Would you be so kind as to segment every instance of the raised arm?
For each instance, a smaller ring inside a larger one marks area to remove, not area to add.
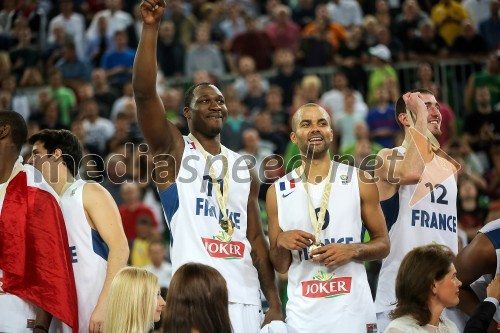
[[[99,328],[104,321],[105,313],[110,285],[115,275],[122,267],[126,266],[129,253],[129,247],[123,229],[119,212],[115,202],[109,193],[100,185],[96,183],[87,183],[84,188],[83,193],[83,200],[84,208],[93,229],[97,230],[100,235],[109,248],[109,252],[107,260],[107,269],[105,281],[95,308],[91,316],[89,326],[89,332],[94,333],[99,333]]]
[[[269,257],[269,252],[267,243],[260,224],[260,211],[258,201],[258,197],[260,186],[260,182],[258,177],[254,171],[250,169],[251,181],[251,187],[248,200],[247,213],[248,222],[247,223],[247,237],[251,246],[251,257],[254,265],[258,273],[258,277],[260,282],[260,286],[269,304],[270,309],[266,315],[263,325],[270,323],[273,320],[282,320],[281,302],[279,298],[275,282],[275,273]]]
[[[416,118],[415,123],[415,129],[407,129],[410,131],[406,136],[408,146],[404,155],[400,154],[396,149],[382,149],[379,153],[377,157],[381,166],[375,169],[374,175],[379,189],[380,200],[384,200],[392,196],[395,190],[396,186],[401,185],[416,184],[419,180],[423,172],[425,166],[424,159],[427,163],[432,157],[432,152],[429,143],[424,135],[427,130],[428,113],[426,105],[419,97],[419,93],[408,93],[404,97],[407,107]],[[405,113],[399,115],[401,123],[407,127],[409,122]],[[390,188],[394,189],[391,192]]]
[[[133,85],[135,100],[137,107],[139,125],[149,147],[150,152],[154,155],[163,154],[168,154],[178,163],[169,163],[170,167],[161,171],[168,171],[171,176],[166,180],[171,181],[175,181],[175,175],[180,165],[184,144],[182,136],[178,129],[166,119],[164,107],[162,102],[156,90],[157,62],[156,56],[157,52],[157,45],[158,31],[161,19],[165,9],[165,0],[145,0],[140,4],[140,9],[144,22],[143,28],[136,55],[133,68]]]

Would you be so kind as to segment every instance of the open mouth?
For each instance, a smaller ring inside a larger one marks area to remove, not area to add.
[[[314,138],[310,138],[308,142],[313,145],[322,143],[325,140],[321,137],[312,137]]]

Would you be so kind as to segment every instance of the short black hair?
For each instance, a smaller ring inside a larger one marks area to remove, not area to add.
[[[212,83],[207,82],[203,82],[191,86],[186,92],[185,94],[184,101],[185,107],[190,107],[192,100],[194,96],[194,90],[200,86],[216,86]]]
[[[395,117],[396,121],[400,127],[401,128],[403,129],[404,127],[400,121],[399,121],[398,117],[401,113],[405,113],[406,111],[406,104],[404,100],[403,95],[398,98],[398,99],[396,103],[395,112]],[[427,89],[423,88],[418,88],[410,91],[408,92],[411,93],[418,93],[430,95],[434,96],[433,92]]]
[[[71,132],[67,130],[53,130],[45,129],[33,135],[29,139],[29,143],[33,145],[34,143],[38,141],[42,142],[49,153],[53,153],[57,149],[61,149],[64,163],[74,177],[78,172],[78,166],[83,156],[83,149],[77,137]]]
[[[23,117],[18,113],[14,111],[10,110],[2,110],[0,113],[0,127],[7,125],[11,126],[11,136],[14,143],[19,153],[21,152],[22,147],[26,140],[28,133],[27,126],[25,121]]]

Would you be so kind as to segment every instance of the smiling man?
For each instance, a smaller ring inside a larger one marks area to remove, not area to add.
[[[379,203],[377,187],[368,174],[353,167],[331,161],[329,151],[333,136],[329,115],[321,106],[312,103],[301,106],[293,116],[291,139],[300,149],[302,165],[277,181],[267,192],[267,205],[272,264],[279,273],[288,272],[288,297],[286,322],[289,333],[334,331],[339,332],[376,332],[376,315],[363,261],[381,259],[387,256],[390,245],[382,211]],[[362,242],[363,226],[370,232],[371,240],[366,243]]]
[[[165,9],[165,2],[161,0],[148,0],[141,3],[140,8],[144,25],[134,65],[133,76],[134,93],[138,112],[138,121],[155,163],[155,179],[171,235],[171,253],[173,272],[187,262],[199,262],[216,268],[225,278],[229,292],[229,312],[234,332],[259,332],[262,321],[262,313],[259,288],[263,291],[271,307],[263,323],[282,318],[281,305],[274,282],[275,275],[271,265],[266,241],[260,227],[258,197],[260,183],[256,173],[247,166],[243,157],[221,145],[220,133],[228,114],[224,97],[217,87],[209,83],[196,84],[187,90],[185,97],[185,106],[183,110],[190,132],[189,136],[183,137],[177,128],[165,118],[164,107],[156,91],[156,79],[157,67],[156,50],[159,25]],[[191,327],[202,332],[202,327]]]
[[[438,103],[431,90],[417,89],[402,96],[397,100],[395,114],[398,124],[404,129],[405,139],[402,146],[380,151],[377,157],[380,165],[375,171],[381,204],[385,216],[391,242],[391,250],[389,256],[383,260],[378,282],[376,297],[378,328],[382,333],[390,321],[389,313],[396,305],[395,288],[396,276],[401,262],[406,254],[416,247],[434,243],[448,246],[456,254],[458,250],[456,199],[457,194],[456,168],[442,153],[438,148],[428,141],[441,134],[441,116]]]

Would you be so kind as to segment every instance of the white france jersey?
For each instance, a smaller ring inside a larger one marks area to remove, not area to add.
[[[90,317],[96,305],[105,281],[107,269],[107,260],[109,252],[109,248],[96,230],[91,228],[86,217],[83,202],[83,190],[87,183],[82,180],[76,180],[63,194],[61,198],[62,209],[68,236],[69,250],[72,261],[78,300],[79,332],[84,333],[88,333]]]
[[[457,216],[456,204],[457,196],[457,186],[451,165],[448,161],[434,154],[432,161],[426,165],[419,183],[426,192],[421,192],[422,199],[411,208],[410,201],[416,190],[418,185],[401,185],[393,197],[381,202],[381,206],[384,213],[391,243],[390,254],[383,260],[379,276],[375,303],[378,313],[389,311],[395,308],[395,282],[398,270],[405,255],[415,247],[436,243],[448,246],[456,255],[458,251]],[[398,151],[403,154],[406,150],[402,147],[396,147]],[[447,178],[442,175],[447,173],[451,174]]]
[[[225,279],[228,287],[230,302],[257,305],[261,305],[257,271],[253,265],[251,257],[251,247],[247,237],[247,207],[250,190],[250,174],[244,158],[240,155],[226,148],[229,168],[229,190],[227,214],[230,219],[235,225],[234,232],[231,237],[221,231],[219,221],[222,217],[210,177],[206,161],[195,145],[188,137],[184,137],[185,146],[179,172],[175,183],[159,194],[170,231],[171,239],[170,243],[173,274],[182,265],[189,262],[196,262],[205,264],[217,269]],[[222,158],[214,158],[213,162],[215,173],[222,189]]]
[[[288,273],[288,302],[286,308],[286,322],[290,333],[301,332],[341,332],[346,333],[375,332],[376,317],[374,305],[363,261],[352,261],[336,269],[328,268],[310,260],[307,249],[292,252],[292,260]],[[320,236],[323,243],[361,243],[363,230],[357,169],[336,162],[332,172],[332,186],[324,223]],[[294,170],[274,183],[276,191],[279,225],[283,231],[298,229],[314,234],[310,219],[307,193],[300,178]],[[324,188],[327,180],[317,185],[309,184],[309,191],[313,204],[318,214]]]

